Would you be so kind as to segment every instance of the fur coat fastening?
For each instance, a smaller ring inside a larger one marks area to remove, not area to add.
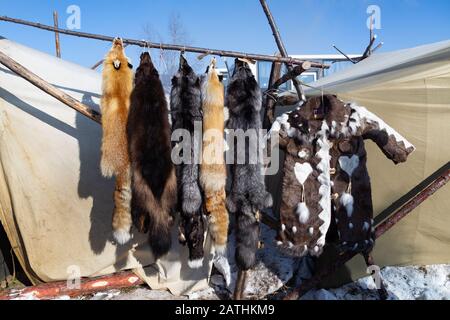
[[[219,77],[216,67],[216,61],[214,58],[202,78],[202,99],[203,121],[203,141],[202,158],[200,170],[200,182],[205,198],[205,206],[207,214],[209,218],[209,229],[217,252],[224,253],[227,244],[229,219],[226,207],[226,195],[225,188],[227,175],[224,154],[225,145],[224,140],[224,87]]]
[[[229,112],[229,120],[227,126],[228,132],[236,134],[245,132],[255,138],[245,145],[244,149],[238,148],[237,143],[238,139],[233,137],[233,141],[227,140],[231,146],[229,152],[233,153],[234,162],[231,166],[231,188],[227,198],[227,205],[229,212],[235,214],[236,220],[236,262],[241,270],[248,270],[256,264],[256,253],[259,243],[259,228],[258,215],[260,211],[272,205],[272,197],[266,190],[259,150],[259,144],[263,141],[258,141],[262,127],[260,111],[262,106],[262,97],[261,90],[247,63],[236,59],[234,72],[227,90],[227,105]],[[244,162],[238,160],[239,155],[246,158]]]
[[[131,210],[134,222],[140,232],[148,232],[150,245],[155,256],[159,257],[167,253],[171,246],[171,227],[173,223],[172,213],[176,210],[177,198],[177,185],[175,171],[171,158],[171,134],[167,102],[158,72],[155,68],[148,53],[142,53],[140,65],[136,72],[135,85],[131,98],[131,105],[127,129],[131,164],[132,192]]]
[[[329,239],[336,238],[341,249],[368,253],[374,244],[373,214],[370,181],[366,166],[366,154],[364,146],[364,137],[374,140],[383,151],[387,155],[396,162],[404,162],[414,148],[408,141],[368,110],[351,104],[346,104],[331,95],[309,99],[302,107],[277,119],[272,129],[280,134],[280,145],[286,152],[282,190],[282,200],[280,215],[282,225],[277,239],[279,248],[291,255],[302,256],[308,253],[314,256],[320,255],[326,242],[327,233],[332,229],[336,234],[335,238],[331,235]]]
[[[201,267],[204,255],[203,247],[204,243],[204,235],[205,229],[203,215],[203,201],[199,181],[199,162],[202,137],[195,130],[197,122],[201,129],[203,120],[202,113],[201,86],[200,79],[189,65],[185,58],[181,55],[179,70],[172,80],[171,100],[172,133],[181,129],[189,132],[190,146],[189,150],[184,149],[179,152],[188,152],[188,155],[182,154],[183,162],[177,166],[177,173],[179,204],[178,209],[181,213],[180,232],[180,241],[184,244],[188,245],[190,253],[188,263],[190,267]]]
[[[102,121],[102,129],[103,133],[102,142],[101,172],[106,177],[116,176],[116,185],[114,195],[114,199],[115,205],[112,224],[114,237],[119,244],[124,244],[129,241],[132,222],[130,211],[130,202],[131,198],[130,183],[130,163],[128,153],[128,144],[126,132],[126,128],[130,104],[130,97],[133,85],[133,74],[132,67],[125,54],[122,39],[116,38],[111,49],[106,56],[103,64],[102,81],[102,97],[101,101]]]

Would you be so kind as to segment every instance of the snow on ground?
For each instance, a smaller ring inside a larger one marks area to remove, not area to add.
[[[435,266],[409,267],[387,267],[381,270],[381,274],[388,291],[390,300],[450,300],[450,265],[433,265]],[[311,277],[310,267],[305,259],[301,261],[281,255],[274,245],[275,232],[265,226],[262,226],[262,239],[265,246],[258,254],[258,264],[253,270],[249,272],[245,295],[248,299],[265,299],[270,295],[282,288],[293,276],[295,268],[299,266],[300,270],[297,275],[304,279]],[[210,288],[202,291],[193,293],[185,297],[176,297],[165,291],[154,291],[142,287],[124,292],[114,291],[99,293],[92,297],[85,297],[81,299],[104,300],[170,300],[177,299],[206,300],[229,299],[234,289],[237,276],[237,267],[234,260],[235,241],[231,235],[229,248],[227,253],[231,271],[231,284],[227,287],[224,277],[216,271],[211,277]],[[372,289],[376,285],[370,276],[336,289],[311,290],[301,300],[374,300],[379,299],[377,292]]]
[[[411,266],[405,267],[387,267],[381,270],[381,274],[385,285],[389,294],[389,300],[450,300],[450,265],[435,265],[418,267]],[[378,295],[375,290],[371,290],[375,285],[371,277],[367,277],[337,289],[323,290],[312,290],[301,299],[306,300],[378,300]]]

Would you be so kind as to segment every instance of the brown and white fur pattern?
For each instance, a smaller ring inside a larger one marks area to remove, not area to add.
[[[224,159],[224,87],[215,68],[217,60],[213,59],[207,71],[202,80],[202,98],[203,120],[203,130],[204,134],[203,143],[203,153],[202,162],[200,170],[200,181],[205,197],[205,204],[207,213],[209,216],[209,225],[210,232],[215,244],[216,251],[220,253],[225,251],[228,235],[229,216],[226,207],[226,194],[225,190],[226,182],[226,167]]]
[[[376,143],[387,157],[397,163],[404,162],[415,149],[410,143],[382,120],[366,109],[352,104],[345,104],[333,95],[310,98],[302,107],[277,119],[272,130],[280,133],[280,144],[287,153],[284,169],[282,203],[280,211],[282,226],[278,236],[280,249],[292,255],[302,256],[309,252],[313,255],[320,255],[326,239],[337,242],[340,248],[345,251],[368,253],[372,250],[374,243],[373,213],[370,182],[366,164],[367,155],[364,145],[364,139],[371,139]]]
[[[123,244],[129,241],[130,237],[130,230],[132,222],[130,211],[130,202],[131,198],[130,183],[130,175],[129,171],[130,165],[126,132],[126,127],[130,104],[130,97],[133,85],[133,74],[132,67],[125,54],[122,39],[116,38],[111,49],[105,58],[103,67],[102,80],[102,97],[101,102],[103,135],[101,151],[102,149],[101,168],[102,174],[106,177],[116,176],[116,185],[114,195],[115,207],[113,215],[113,226],[114,236],[118,243]]]

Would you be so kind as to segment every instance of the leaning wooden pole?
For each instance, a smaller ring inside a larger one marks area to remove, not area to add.
[[[55,40],[56,52],[56,56],[59,58],[61,58],[61,54],[60,41],[59,33],[57,32],[55,32]],[[58,18],[58,14],[57,11],[54,11],[53,14],[54,24],[55,28],[59,28]]]
[[[300,65],[304,63],[304,60],[296,59],[289,57],[279,57],[267,55],[245,53],[241,52],[195,47],[171,44],[155,43],[141,40],[127,39],[123,39],[123,43],[126,44],[138,46],[145,48],[150,48],[184,52],[189,52],[226,57],[241,58],[260,61],[280,62],[292,65]],[[42,24],[19,19],[12,18],[5,16],[0,16],[0,21],[2,21],[24,25],[62,34],[79,37],[93,39],[103,41],[112,42],[115,37],[101,35],[81,32],[70,30],[57,28]],[[318,68],[329,68],[329,65],[312,62],[312,66]]]
[[[289,56],[282,40],[281,35],[277,26],[274,18],[267,4],[266,0],[260,0],[261,5],[267,18],[277,45],[282,57],[285,58]],[[299,97],[299,99],[303,101],[306,100],[303,90],[298,79],[296,77],[292,79],[296,91]],[[289,72],[292,72],[293,68],[291,63],[286,63]]]
[[[412,199],[398,210],[388,219],[383,222],[378,226],[377,225],[375,233],[377,239],[393,227],[393,226],[410,213],[422,203],[449,182],[450,178],[450,169],[447,169],[429,185],[424,189],[416,194]],[[289,293],[284,299],[287,300],[295,300],[302,296],[319,285],[321,281],[335,272],[342,266],[356,256],[358,253],[351,252],[347,252],[342,255],[334,262],[329,265],[325,268],[317,272],[311,279],[307,280],[298,287]]]
[[[0,63],[21,77],[53,97],[92,120],[98,123],[101,123],[101,114],[78,101],[66,93],[50,84],[27,69],[14,60],[7,56],[7,55],[0,51]]]

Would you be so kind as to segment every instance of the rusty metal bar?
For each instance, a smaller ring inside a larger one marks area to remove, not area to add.
[[[68,296],[72,298],[78,297],[84,295],[88,295],[107,290],[114,290],[138,286],[144,284],[142,280],[132,272],[121,272],[115,274],[89,279],[81,279],[79,284],[66,281],[56,282],[29,287],[19,290],[11,290],[0,292],[0,300],[27,299],[32,299],[47,300],[54,299],[60,296]]]
[[[411,200],[398,210],[389,218],[376,227],[376,238],[380,237],[389,230],[402,219],[441,188],[447,184],[450,179],[450,170],[447,169],[429,185],[415,196]],[[338,269],[357,255],[357,253],[351,252],[347,252],[342,255],[333,263],[326,268],[319,271],[310,279],[304,282],[304,283],[287,294],[284,300],[295,300],[307,293],[309,290],[313,289],[326,277],[337,271]]]

